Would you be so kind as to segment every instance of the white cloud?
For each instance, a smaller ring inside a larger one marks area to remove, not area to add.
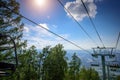
[[[54,46],[58,44],[58,43],[63,44],[64,48],[67,49],[76,50],[80,50],[80,49],[73,45],[54,35],[39,27],[40,26],[27,25],[26,23],[24,30],[23,38],[24,40],[28,40],[28,47],[33,46],[31,45],[35,45],[37,49],[41,49],[49,45]],[[78,45],[85,49],[91,49],[91,46],[93,45],[88,39],[84,40],[86,39],[82,40],[81,39],[77,40],[71,40],[70,38],[70,34],[58,34],[68,40],[72,41]],[[49,26],[51,25],[47,26],[49,25],[45,23],[43,24],[39,24],[41,25],[45,27],[45,28],[50,30],[51,28],[49,27],[53,27],[53,25]]]
[[[29,32],[29,28],[28,27],[24,27],[24,32]]]
[[[49,28],[47,24],[45,23],[41,24],[38,24],[49,30]],[[41,27],[37,26],[38,27],[40,28]]]
[[[26,24],[24,28],[24,32],[23,39],[28,41],[28,45],[27,43],[28,47],[29,47],[33,45],[37,46],[36,47],[36,48],[41,49],[46,46],[50,45],[52,45],[50,44],[54,42],[51,40],[50,40],[53,35],[44,29],[43,29],[39,26],[35,26]],[[49,28],[47,24],[45,23],[41,24],[38,24],[49,30]]]
[[[29,35],[30,35],[34,36],[32,35],[37,36],[39,35],[40,37],[43,36],[41,37],[47,36],[51,36],[51,33],[50,33],[44,29],[39,26],[34,26],[26,24],[24,28],[24,36]],[[49,30],[49,28],[47,24],[43,23],[44,24],[38,24],[45,28]]]
[[[65,5],[65,7],[68,11],[69,9],[69,12],[73,15],[76,20],[81,21],[86,17],[88,16],[83,5],[82,4],[81,0],[77,0],[72,2],[67,2]],[[94,18],[97,13],[97,12],[96,9],[97,11],[97,6],[95,5],[94,0],[83,0],[83,1],[85,4],[91,17]],[[70,14],[66,11],[68,16],[70,16]]]
[[[31,45],[35,45],[37,49],[41,49],[49,45],[54,46],[58,44],[59,43],[64,44],[65,48],[71,49],[69,48],[73,46],[68,46],[71,45],[62,39],[57,37],[58,36],[53,35],[47,31],[43,29],[38,26],[27,25],[27,23],[24,28],[24,33],[23,38],[24,40],[28,40],[28,47],[33,46]],[[58,34],[61,36],[67,39],[69,39],[67,38],[71,35],[67,34]],[[40,24],[40,25],[49,30],[48,24],[44,23],[45,24]],[[53,26],[52,24],[51,26]]]

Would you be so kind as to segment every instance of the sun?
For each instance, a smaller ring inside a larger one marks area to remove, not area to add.
[[[34,4],[39,7],[45,7],[47,2],[45,1],[47,0],[34,0]]]
[[[31,12],[29,13],[36,16],[39,15],[44,15],[52,12],[54,8],[54,4],[55,6],[54,1],[55,0],[24,0],[26,1],[26,5],[24,6],[28,7],[26,9]]]

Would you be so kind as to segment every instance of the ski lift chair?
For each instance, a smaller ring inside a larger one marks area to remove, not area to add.
[[[95,66],[94,67],[96,66],[97,67],[101,66],[99,64],[99,62],[91,62],[91,66]]]

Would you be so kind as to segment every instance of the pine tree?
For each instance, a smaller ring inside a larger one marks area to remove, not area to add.
[[[19,13],[19,3],[14,0],[0,0],[0,34],[9,36],[15,41],[17,49],[17,51],[20,49],[23,44],[21,41],[21,40],[23,33],[22,34],[23,30],[23,23],[21,21],[21,16],[14,14],[11,10],[15,11],[15,12]],[[6,37],[0,37],[0,47],[1,45],[0,50],[1,50],[0,53],[9,53],[10,51],[3,51],[7,49],[3,48],[1,48],[7,44],[8,45],[13,45],[13,44],[10,38]],[[12,54],[14,52],[12,51],[14,50],[10,49],[11,51]],[[10,8],[12,10],[7,9],[6,7]]]
[[[69,72],[68,70],[69,74],[70,80],[79,80],[79,73],[81,64],[81,60],[80,59],[76,54],[75,52],[72,57],[72,59],[69,64]]]
[[[48,49],[47,52],[48,53],[44,60],[43,65],[44,75],[43,80],[64,80],[65,74],[65,72],[67,68],[67,64],[65,56],[66,55],[66,51],[64,50],[62,45],[60,44],[56,45],[55,47],[51,48]]]
[[[23,28],[24,24],[21,21],[21,16],[18,15],[13,12],[15,12],[19,13],[19,6],[20,6],[18,2],[15,0],[0,0],[0,36],[1,34],[5,36],[4,37],[0,37],[0,61],[10,63],[15,63],[15,57],[13,53],[14,53],[14,46],[12,41],[11,38],[15,41],[16,46],[17,50],[18,55],[20,50],[20,49],[25,46],[22,45],[26,45],[24,41],[21,40],[23,33]],[[16,73],[12,76],[8,77],[7,76],[5,80],[14,80],[18,77],[15,77],[19,75]]]
[[[99,75],[97,71],[94,71],[96,70],[91,68],[87,69],[84,67],[82,69],[81,67],[80,74],[80,79],[83,80],[100,80],[100,79]]]

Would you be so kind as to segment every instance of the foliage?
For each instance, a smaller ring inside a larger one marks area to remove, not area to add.
[[[120,80],[120,76],[119,74],[116,78],[116,80]]]
[[[97,71],[94,71],[96,70],[91,68],[87,69],[84,67],[83,67],[80,72],[80,79],[83,80],[100,80],[99,76]]]
[[[15,57],[13,53],[14,53],[14,47],[13,43],[11,39],[13,39],[15,42],[17,50],[18,55],[19,54],[21,49],[24,47],[25,47],[26,43],[23,41],[22,43],[21,39],[23,34],[23,26],[24,26],[22,22],[21,21],[21,16],[17,15],[12,12],[12,10],[16,12],[19,13],[19,3],[15,1],[17,0],[0,0],[0,34],[4,35],[4,37],[0,37],[0,61],[4,62],[13,63],[15,64]],[[14,75],[7,78],[7,80],[13,80],[17,78],[17,73],[16,71]],[[7,9],[7,7],[11,9],[11,10]],[[17,70],[19,70],[18,68]],[[4,79],[6,80],[6,78]]]
[[[54,47],[46,46],[48,47],[43,48],[43,50],[39,53],[35,47],[36,46],[33,46],[27,49],[23,50],[21,54],[19,54],[19,65],[15,73],[11,76],[0,79],[3,80],[99,80],[99,78],[98,74],[95,70],[90,68],[91,69],[80,68],[81,62],[80,58],[76,56],[75,52],[72,57],[72,59],[69,63],[69,66],[68,64],[65,55],[66,55],[66,51],[64,50],[62,45],[60,44],[59,44]]]
[[[0,33],[2,34],[11,36],[16,42],[17,46],[21,46],[20,45],[18,41],[20,41],[20,40],[22,37],[23,32],[22,34],[23,31],[23,23],[21,23],[21,16],[15,14],[11,11],[12,9],[13,10],[16,12],[19,12],[19,3],[14,0],[0,0]],[[9,41],[5,42],[4,40],[4,42],[0,42],[0,43],[5,44],[5,43],[9,43]],[[9,9],[6,8],[7,5],[11,10],[10,11]]]
[[[17,15],[14,14],[11,10],[13,10],[16,12],[19,12],[19,3],[14,0],[0,0],[0,34],[7,35],[8,35],[7,37],[1,37],[0,38],[0,51],[1,49],[0,54],[1,55],[3,59],[1,59],[7,61],[5,60],[13,61],[11,60],[10,59],[10,55],[12,60],[13,56],[13,54],[12,54],[14,50],[13,47],[13,43],[10,38],[11,37],[14,41],[15,41],[17,49],[17,51],[18,53],[23,46],[24,44],[25,46],[25,42],[22,42],[21,40],[23,33],[22,34],[23,30],[23,23],[21,21],[21,16]],[[8,8],[12,9],[10,10],[6,8],[7,7],[10,7]],[[9,38],[8,36],[10,36]]]
[[[38,53],[36,49],[35,50],[35,46],[30,47],[27,51],[26,49],[24,52],[24,54],[22,54],[19,56],[19,60],[20,64],[18,68],[19,70],[19,75],[21,79],[19,80],[37,80],[37,75],[38,77],[37,70],[38,65],[36,64],[38,64],[37,57],[36,59]]]
[[[69,80],[79,80],[79,74],[81,62],[80,58],[75,54],[77,53],[74,53],[72,57],[72,59],[69,64],[69,68],[68,72],[69,76]]]
[[[48,49],[50,50],[46,52],[48,52],[48,55],[45,57],[43,65],[43,70],[45,75],[44,79],[47,80],[63,80],[65,75],[64,73],[67,68],[67,63],[65,59],[65,54],[67,53],[63,50],[63,46],[60,44],[56,45],[55,47]]]

